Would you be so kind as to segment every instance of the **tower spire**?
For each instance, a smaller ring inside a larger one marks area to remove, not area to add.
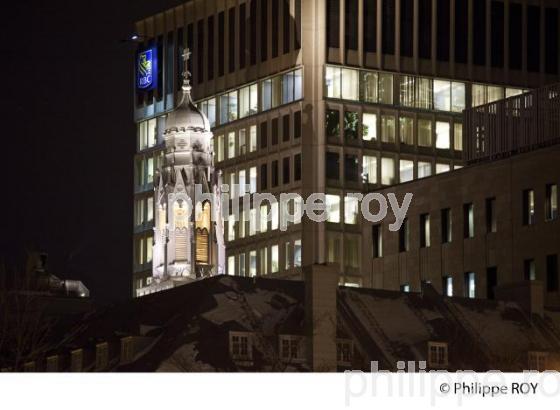
[[[184,70],[182,74],[183,78],[183,82],[182,89],[184,94],[190,94],[192,88],[190,84],[190,78],[191,74],[189,70],[188,69],[188,65],[190,58],[191,54],[192,54],[189,48],[186,48],[183,53],[182,56],[184,64]]]

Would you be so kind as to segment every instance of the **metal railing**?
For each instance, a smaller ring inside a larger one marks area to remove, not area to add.
[[[560,83],[534,90],[512,97],[464,110],[464,160],[469,163],[502,158],[543,147],[560,143]]]

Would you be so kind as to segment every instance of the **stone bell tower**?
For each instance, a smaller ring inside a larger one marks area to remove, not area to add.
[[[213,138],[208,119],[193,103],[191,96],[190,74],[187,68],[191,52],[187,49],[183,55],[185,62],[181,99],[176,109],[168,114],[164,133],[165,147],[164,163],[158,171],[156,176],[154,194],[154,209],[155,217],[153,259],[153,272],[154,282],[167,288],[212,275],[225,273],[225,250],[220,198],[221,174],[214,169],[213,150]]]

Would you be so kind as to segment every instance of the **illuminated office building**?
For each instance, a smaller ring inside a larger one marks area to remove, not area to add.
[[[226,273],[245,276],[266,275],[300,278],[302,265],[330,261],[340,265],[340,283],[373,287],[371,238],[362,229],[355,202],[344,199],[347,193],[369,191],[463,167],[463,110],[518,94],[558,80],[559,8],[558,1],[409,0],[193,0],[135,23],[140,45],[136,68],[140,67],[141,51],[152,50],[153,76],[151,85],[138,84],[135,96],[135,120],[138,125],[138,149],[135,161],[134,296],[153,282],[152,253],[154,218],[154,175],[162,163],[166,117],[174,109],[180,97],[183,49],[192,50],[193,98],[213,129],[214,163],[223,173],[223,182],[247,185],[248,192],[299,192],[304,198],[315,192],[327,193],[329,221],[318,224],[303,218],[282,231],[277,217],[284,211],[275,207],[247,208],[241,221],[225,218]],[[259,216],[271,211],[273,220],[262,224]],[[246,189],[233,193],[240,202]],[[291,211],[300,205],[292,202],[288,206]]]

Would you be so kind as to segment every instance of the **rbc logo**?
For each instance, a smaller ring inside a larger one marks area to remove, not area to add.
[[[153,48],[142,51],[138,55],[137,80],[137,85],[139,89],[146,90],[150,90],[155,88],[155,83],[154,79],[156,75],[157,65],[157,61],[155,57],[155,51]]]

